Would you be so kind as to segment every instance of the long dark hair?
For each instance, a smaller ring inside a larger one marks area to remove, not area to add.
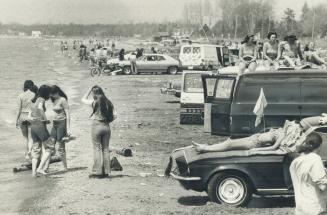
[[[50,99],[49,98],[50,92],[50,87],[47,85],[44,85],[40,86],[40,87],[35,95],[35,96],[32,100],[33,103],[35,103],[37,99],[41,97],[42,98],[46,100]]]
[[[56,85],[51,85],[49,91],[50,89],[50,94],[57,94],[57,92],[59,96],[65,98],[68,102],[68,98],[67,96],[61,89],[61,88]],[[52,102],[54,101],[53,97],[52,99],[51,97]]]
[[[114,121],[113,120],[113,105],[110,100],[106,97],[101,87],[97,86],[93,86],[92,91],[95,96],[93,105],[93,111],[91,115],[92,117],[99,109],[101,113],[105,118],[108,122]]]
[[[34,82],[31,80],[26,80],[24,83],[23,90],[24,92],[28,90],[32,91],[33,85],[34,87]]]

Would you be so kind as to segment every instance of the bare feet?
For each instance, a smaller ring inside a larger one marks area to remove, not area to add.
[[[48,173],[47,172],[43,170],[37,169],[36,172],[43,175],[47,175]]]

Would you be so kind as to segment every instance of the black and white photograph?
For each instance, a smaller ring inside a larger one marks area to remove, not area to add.
[[[47,0],[0,0],[0,215],[230,215],[237,214],[260,215],[327,215],[327,0]]]

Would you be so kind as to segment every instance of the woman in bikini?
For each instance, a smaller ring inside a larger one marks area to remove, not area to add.
[[[269,151],[279,149],[286,152],[294,152],[297,146],[305,140],[307,133],[311,132],[312,127],[327,124],[327,114],[322,114],[321,116],[315,117],[310,117],[302,119],[300,123],[296,123],[295,121],[286,121],[283,128],[276,129],[272,129],[268,132],[263,133],[255,134],[249,137],[236,139],[228,139],[221,143],[210,145],[200,144],[193,142],[195,149],[199,152],[217,152],[235,150],[246,150],[265,151]]]
[[[18,114],[16,120],[16,127],[21,129],[23,137],[24,137],[26,143],[25,154],[25,159],[30,159],[30,157],[32,146],[33,141],[31,135],[31,131],[30,122],[28,116],[31,109],[32,100],[35,96],[35,93],[37,93],[37,88],[31,80],[26,80],[24,83],[23,91],[25,91],[19,95],[19,97]]]
[[[267,37],[269,41],[264,43],[263,50],[263,56],[265,61],[264,62],[265,66],[269,68],[270,67],[272,66],[279,67],[277,59],[278,53],[278,46],[277,33],[275,32],[269,32],[267,36]]]
[[[241,43],[242,44],[239,50],[239,54],[240,64],[239,62],[240,73],[243,73],[247,67],[249,70],[249,72],[254,71],[256,71],[255,70],[257,66],[256,60],[257,58],[257,47],[254,41],[254,35],[247,35]]]

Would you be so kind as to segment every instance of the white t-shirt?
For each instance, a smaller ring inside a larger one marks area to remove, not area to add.
[[[322,212],[326,210],[326,202],[324,196],[326,196],[326,192],[320,190],[318,186],[320,184],[327,184],[327,180],[326,173],[322,160],[320,156],[314,153],[310,153],[308,154],[304,154],[295,159],[291,164],[290,171],[294,189],[296,206],[295,213],[297,215],[317,215]]]

